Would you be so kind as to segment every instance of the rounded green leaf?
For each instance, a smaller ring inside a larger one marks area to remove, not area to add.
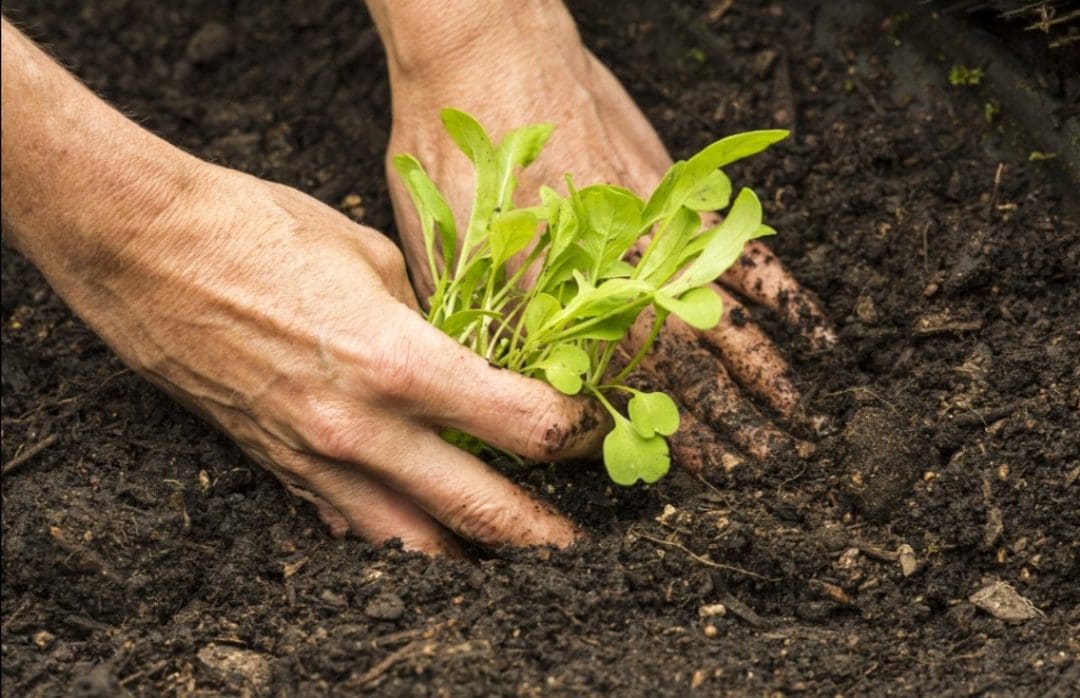
[[[651,393],[638,393],[629,401],[628,408],[629,417],[634,427],[642,437],[649,438],[657,434],[668,436],[674,434],[679,428],[679,413],[677,405],[670,396],[662,392]]]
[[[625,486],[633,485],[639,479],[647,483],[654,483],[669,471],[670,460],[667,442],[662,436],[655,436],[648,438],[642,437],[630,422],[621,416],[617,416],[615,427],[605,438],[603,446],[604,463],[610,477],[617,484]]]
[[[494,267],[499,267],[516,254],[524,249],[537,236],[537,218],[531,211],[521,209],[509,211],[496,216],[491,222],[489,236],[489,241]]]
[[[723,313],[723,304],[721,298],[707,286],[701,286],[689,290],[677,299],[663,292],[657,292],[654,297],[657,305],[675,315],[696,329],[705,330],[715,327],[719,322]]]
[[[697,188],[684,202],[684,206],[695,211],[714,211],[726,208],[730,202],[732,187],[730,180],[722,170],[717,169],[707,175]]]
[[[547,320],[561,309],[558,300],[546,293],[538,293],[530,301],[524,312],[524,320],[526,331],[531,334],[539,330]]]
[[[539,365],[543,368],[546,381],[565,395],[575,395],[580,392],[583,384],[581,376],[588,371],[591,363],[588,354],[578,346],[569,344],[564,344],[555,347],[544,361]]]

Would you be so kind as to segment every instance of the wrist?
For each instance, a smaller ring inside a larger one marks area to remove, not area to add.
[[[580,47],[580,40],[572,18],[560,0],[531,0],[527,2],[490,2],[483,0],[452,2],[417,0],[368,0],[368,4],[385,47],[391,81],[418,79],[427,82],[446,75],[479,69],[490,79],[491,71],[499,68],[502,58],[508,56],[521,57]]]
[[[188,205],[210,166],[155,137],[101,101],[5,21],[3,25],[3,117],[2,190],[5,239],[37,265],[59,292],[66,296],[81,278],[103,282],[122,265],[123,256],[160,245],[158,238],[166,234],[168,223]]]

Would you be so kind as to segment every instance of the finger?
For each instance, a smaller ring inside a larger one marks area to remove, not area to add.
[[[668,439],[672,455],[676,463],[687,472],[713,479],[716,474],[729,472],[745,464],[745,458],[735,449],[719,438],[715,432],[700,421],[692,413],[684,412],[680,417],[679,430]]]
[[[589,456],[598,453],[609,418],[594,401],[583,398],[570,398],[544,383],[489,364],[486,360],[424,322],[417,314],[405,311],[395,313],[386,326],[396,330],[379,333],[374,369],[387,399],[407,405],[419,417],[435,425],[460,430],[498,447],[534,460],[546,461]],[[372,361],[370,347],[365,347],[368,361]]]
[[[292,493],[317,506],[320,518],[329,526],[332,536],[341,537],[348,531],[369,542],[379,544],[395,538],[400,539],[404,548],[434,555],[442,554],[461,555],[460,545],[452,534],[429,515],[399,493],[359,470],[355,466],[296,452],[275,455],[277,463],[273,470]],[[280,473],[283,467],[291,476],[283,477]]]
[[[744,457],[728,444],[719,439],[716,433],[683,407],[680,411],[680,421],[678,431],[667,439],[672,457],[677,466],[695,475],[712,476],[720,472],[729,472],[744,463]],[[672,391],[662,377],[640,365],[625,378],[625,384],[635,389],[648,392],[660,390],[665,392]],[[619,371],[630,359],[620,347],[613,362]],[[625,405],[619,404],[620,409],[625,409]]]
[[[407,432],[395,441],[402,444],[398,453],[385,448],[374,463],[373,475],[410,499],[448,529],[467,539],[485,545],[570,545],[579,535],[573,525],[548,504],[535,499],[477,458],[447,442],[430,430],[419,428]]]
[[[740,259],[720,279],[720,283],[754,301],[770,308],[807,337],[815,348],[823,348],[835,344],[837,339],[818,303],[809,292],[802,288],[790,273],[764,244],[752,240],[746,246]]]
[[[786,418],[790,418],[799,400],[799,394],[788,376],[790,369],[771,340],[751,320],[749,310],[728,292],[714,286],[724,301],[724,315],[720,323],[712,329],[701,333],[707,344],[715,349],[720,360],[735,380]]]
[[[681,404],[688,405],[697,417],[717,431],[720,437],[727,439],[755,458],[763,459],[770,455],[779,455],[793,449],[796,441],[772,425],[743,397],[723,366],[709,351],[700,346],[695,330],[671,315],[656,344],[642,362],[643,368],[663,377]]]

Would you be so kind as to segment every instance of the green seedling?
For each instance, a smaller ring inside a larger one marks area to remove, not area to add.
[[[984,73],[981,67],[970,68],[961,64],[954,64],[951,68],[949,73],[948,80],[951,85],[960,87],[965,86],[980,86]]]
[[[762,223],[762,208],[753,191],[743,188],[732,200],[732,184],[720,167],[759,152],[787,136],[786,130],[753,131],[717,140],[690,159],[673,164],[648,200],[618,186],[598,184],[578,189],[567,175],[567,196],[542,186],[538,205],[517,209],[513,203],[518,171],[534,161],[554,129],[548,124],[525,126],[511,131],[496,145],[475,118],[457,109],[442,110],[443,126],[475,168],[475,198],[467,221],[456,221],[447,202],[418,160],[409,154],[392,158],[418,213],[434,292],[427,300],[427,321],[496,365],[544,380],[566,395],[590,394],[610,413],[615,425],[604,441],[603,452],[607,472],[618,485],[657,481],[671,466],[667,440],[680,426],[677,404],[665,393],[645,393],[623,383],[648,351],[671,313],[697,329],[710,329],[720,321],[723,303],[710,284],[738,259],[747,241],[775,232]],[[613,376],[607,371],[617,347],[642,312],[651,307],[654,317],[649,336],[624,368]],[[722,223],[701,231],[700,211],[728,209]],[[630,396],[626,416],[607,399],[615,390]],[[484,448],[468,435],[450,434],[448,438],[464,448]]]

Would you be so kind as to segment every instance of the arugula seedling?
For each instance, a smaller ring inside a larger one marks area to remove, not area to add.
[[[610,412],[615,425],[603,442],[604,463],[612,480],[621,485],[656,482],[671,467],[667,438],[677,431],[680,417],[675,402],[663,392],[644,393],[622,383],[648,352],[670,313],[697,329],[710,329],[719,322],[724,306],[710,285],[739,258],[746,241],[776,232],[762,223],[761,203],[750,189],[741,189],[731,203],[732,184],[720,168],[761,151],[787,136],[784,130],[753,131],[720,139],[685,161],[675,162],[647,201],[619,186],[596,184],[579,190],[567,175],[567,196],[542,186],[538,206],[514,208],[517,171],[535,160],[554,129],[549,123],[513,129],[496,145],[476,120],[461,110],[443,109],[440,117],[450,136],[475,167],[475,197],[468,221],[460,228],[442,194],[415,157],[405,154],[392,158],[419,215],[429,271],[435,284],[426,315],[427,321],[498,366],[543,379],[566,395],[591,394]],[[651,306],[655,319],[647,340],[616,377],[606,375],[616,348],[642,311]],[[701,231],[699,211],[729,209],[722,223]],[[631,394],[625,416],[607,398],[614,390]],[[476,440],[461,433],[447,437],[464,448],[484,447]],[[536,280],[525,285],[524,274],[536,267]],[[629,261],[631,250],[641,250],[636,263]]]

